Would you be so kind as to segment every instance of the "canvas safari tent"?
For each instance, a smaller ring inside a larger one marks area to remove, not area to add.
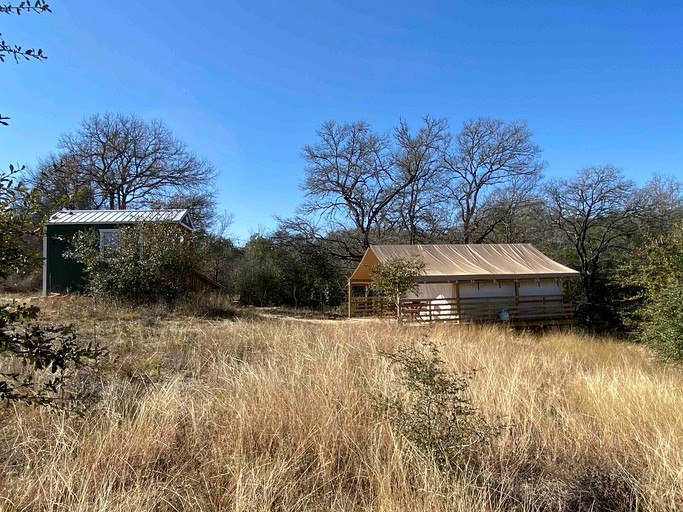
[[[403,298],[400,307],[401,319],[416,321],[451,321],[461,323],[501,321],[519,325],[571,323],[573,316],[573,307],[570,297],[571,278],[578,277],[579,273],[547,257],[530,244],[463,244],[459,245],[374,245],[369,248],[349,280],[349,317],[356,317],[395,314],[394,308],[385,300],[372,294],[370,287],[373,267],[394,258],[421,258],[425,264],[425,273],[418,279],[419,291]]]

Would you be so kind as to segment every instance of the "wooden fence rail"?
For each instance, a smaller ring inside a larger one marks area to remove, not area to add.
[[[383,297],[364,297],[351,297],[349,307],[350,317],[396,317],[396,307],[394,303]]]
[[[532,325],[573,323],[574,309],[572,303],[563,296],[551,296],[535,295],[533,296],[502,296],[498,297],[454,298],[402,299],[400,303],[400,317],[402,321],[413,322],[453,322],[462,324],[492,322],[503,322],[512,325]],[[395,316],[395,305],[380,297],[352,297],[350,303],[350,312],[352,317]]]
[[[573,321],[574,309],[572,304],[562,296],[516,296],[434,299],[403,299],[400,304],[402,320],[417,322],[450,321],[460,323],[503,322],[513,325],[552,324],[569,323]]]

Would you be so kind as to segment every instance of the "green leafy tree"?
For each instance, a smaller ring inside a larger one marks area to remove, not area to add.
[[[0,173],[0,279],[5,279],[10,272],[18,273],[37,264],[40,260],[39,256],[31,250],[31,244],[26,242],[26,237],[35,233],[39,230],[40,223],[35,211],[35,197],[18,177],[20,170],[11,165],[8,173]]]
[[[639,328],[641,338],[652,346],[663,359],[683,360],[683,223],[679,223],[669,234],[649,240],[634,256],[635,263],[630,270],[626,282],[637,291],[631,299],[638,305],[635,311],[635,320]]]
[[[105,352],[95,344],[82,342],[77,337],[76,331],[70,326],[43,325],[39,321],[39,308],[14,302],[0,304],[0,401],[21,401],[31,404],[65,404],[71,406],[83,405],[84,395],[66,390],[64,385],[76,370],[85,366],[92,367]],[[32,196],[21,182],[16,180],[16,170],[10,167],[10,173],[0,175],[0,281],[4,280],[10,272],[21,272],[39,259],[22,240],[25,233],[34,230],[36,225],[33,208]]]
[[[372,270],[372,288],[381,295],[391,299],[395,305],[397,314],[397,318],[400,318],[400,301],[403,296],[410,292],[415,292],[418,288],[418,277],[424,273],[425,269],[425,264],[423,260],[417,257],[409,259],[398,257],[394,257],[383,263],[376,265]]]
[[[0,401],[21,401],[29,404],[46,405],[58,405],[79,411],[86,403],[91,393],[70,390],[65,387],[69,379],[74,376],[77,370],[86,367],[92,369],[100,358],[106,354],[105,350],[94,342],[82,342],[77,336],[75,329],[69,325],[46,325],[39,322],[39,307],[14,303],[0,305],[0,362],[2,369],[0,373]]]
[[[269,237],[254,234],[244,247],[242,257],[237,269],[238,279],[240,286],[241,301],[246,304],[261,306],[284,303],[287,292],[284,271],[284,254]]]
[[[117,239],[107,246],[102,247],[98,232],[90,230],[77,233],[71,241],[72,249],[65,254],[84,265],[89,288],[94,294],[121,302],[139,304],[173,301],[195,288],[197,272],[200,266],[199,235],[174,224],[158,223],[142,223],[119,228]]]
[[[275,245],[283,254],[283,266],[288,293],[287,297],[293,305],[314,306],[323,310],[325,306],[338,306],[344,299],[347,281],[347,270],[328,250],[327,243],[321,240],[308,239],[300,234],[292,233],[285,229],[278,229],[271,237]]]

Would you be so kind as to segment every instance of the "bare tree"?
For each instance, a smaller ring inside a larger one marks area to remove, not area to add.
[[[424,123],[415,134],[411,133],[408,123],[402,120],[395,131],[396,149],[395,162],[407,186],[397,194],[392,204],[391,212],[398,222],[398,228],[408,233],[408,243],[417,244],[433,224],[434,212],[439,203],[438,192],[439,176],[443,169],[442,157],[448,140],[447,123],[446,119],[433,119],[428,116],[424,118]]]
[[[298,215],[293,218],[286,219],[275,217],[278,221],[278,227],[275,233],[281,238],[295,238],[300,242],[299,246],[305,248],[309,251],[317,251],[322,244],[328,253],[339,260],[349,262],[357,262],[361,260],[366,248],[363,242],[364,237],[357,229],[348,229],[338,222],[328,222],[322,225],[309,217]]]
[[[544,188],[551,221],[574,249],[578,258],[582,284],[586,302],[586,314],[589,325],[595,325],[594,309],[597,304],[595,291],[602,264],[609,252],[620,248],[636,228],[634,218],[640,207],[634,183],[624,178],[620,169],[609,165],[581,169],[574,178],[550,181]]]
[[[26,174],[26,179],[31,188],[36,191],[42,213],[46,215],[63,208],[74,209],[92,209],[96,207],[95,199],[96,195],[92,183],[83,180],[77,163],[67,155],[61,157],[51,154],[39,162],[37,168],[28,170]]]
[[[446,139],[446,122],[425,117],[423,124],[414,135],[406,122],[401,122],[393,137],[376,134],[366,122],[339,124],[332,121],[324,123],[317,132],[319,139],[317,144],[304,146],[303,157],[307,164],[305,181],[303,185],[307,198],[300,210],[305,215],[318,214],[327,221],[327,233],[334,232],[358,238],[361,252],[350,255],[353,259],[359,259],[374,237],[379,236],[386,223],[395,224],[412,232],[411,240],[416,241],[420,221],[429,205],[428,193],[439,167],[439,152]],[[318,224],[308,221],[308,227]],[[357,246],[352,240],[348,247]]]
[[[306,177],[303,187],[306,192],[307,199],[301,209],[304,214],[318,213],[334,219],[350,220],[352,224],[360,233],[364,248],[369,247],[371,230],[379,215],[395,196],[405,187],[404,183],[397,182],[388,137],[376,134],[366,122],[358,122],[339,125],[332,120],[323,124],[317,132],[320,141],[313,146],[308,145],[303,148],[303,158],[307,162]]]
[[[642,207],[639,217],[639,231],[647,238],[652,238],[667,235],[673,230],[675,226],[683,220],[683,184],[672,176],[655,175],[638,191]]]
[[[524,121],[506,123],[496,119],[479,118],[466,121],[443,155],[444,175],[442,186],[442,199],[448,203],[456,213],[456,240],[465,243],[481,243],[491,233],[499,219],[491,208],[495,202],[488,199],[497,189],[513,185],[516,191],[530,190],[529,184],[537,182],[544,164],[539,158],[541,150],[532,140],[532,134]],[[523,194],[519,199],[524,200]]]
[[[88,187],[92,188],[94,208],[122,209],[149,205],[152,201],[168,199],[176,196],[202,196],[216,174],[212,165],[189,151],[184,143],[174,137],[169,128],[161,120],[144,121],[136,116],[104,113],[91,116],[82,122],[80,128],[61,137],[58,146],[62,153],[58,156],[60,163],[55,165],[46,179],[58,180],[69,180],[73,189],[78,190]]]
[[[217,209],[215,194],[208,190],[194,194],[175,194],[170,197],[158,200],[154,200],[149,203],[149,206],[154,209],[185,209],[189,210],[192,221],[195,228],[204,233],[212,231],[219,219],[220,214]]]
[[[216,214],[212,232],[203,234],[202,240],[202,267],[215,281],[220,282],[229,293],[235,293],[237,284],[233,281],[236,262],[238,258],[238,250],[230,239],[229,230],[234,221],[234,215],[224,210],[221,214]]]
[[[483,221],[478,223],[477,240],[498,243],[509,243],[536,242],[543,228],[542,218],[544,210],[544,203],[538,196],[538,180],[524,179],[511,183],[492,192],[485,200],[482,209],[485,213]]]

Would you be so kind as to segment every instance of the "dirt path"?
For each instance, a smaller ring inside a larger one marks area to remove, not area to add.
[[[263,318],[284,320],[307,323],[320,324],[349,324],[366,323],[371,324],[383,323],[393,321],[389,319],[371,318],[344,318],[336,319],[314,318],[304,318],[295,316],[271,313],[264,311],[253,310],[252,312],[256,315]]]

